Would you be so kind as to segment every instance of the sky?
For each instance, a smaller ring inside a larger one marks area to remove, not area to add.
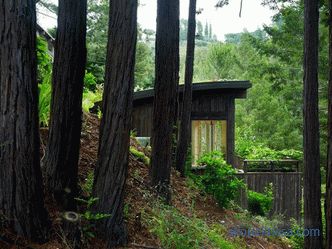
[[[197,19],[201,21],[205,27],[206,22],[213,25],[212,26],[213,33],[216,34],[219,40],[223,40],[226,33],[238,33],[246,30],[250,32],[254,31],[258,28],[261,28],[265,24],[271,24],[271,18],[274,13],[267,7],[262,6],[260,0],[243,0],[242,16],[239,18],[240,4],[240,0],[229,0],[230,4],[218,9],[214,7],[217,1],[218,0],[197,0],[197,9],[203,8],[202,14],[198,15]],[[138,21],[143,28],[151,29],[155,30],[156,24],[157,0],[140,0],[141,5],[138,9]],[[43,15],[39,13],[38,16],[38,21],[40,25],[47,29],[56,26],[56,18]],[[188,16],[189,0],[180,0],[180,17],[187,20]],[[43,9],[38,11],[47,14]],[[52,0],[53,2],[57,2],[56,0]]]

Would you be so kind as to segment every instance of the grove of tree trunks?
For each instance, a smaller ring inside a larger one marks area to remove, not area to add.
[[[111,214],[110,218],[101,220],[98,225],[99,230],[108,242],[109,247],[127,243],[127,232],[125,227],[123,214],[125,182],[127,177],[128,167],[130,125],[132,109],[134,78],[135,55],[137,35],[137,0],[110,0],[110,16],[105,80],[103,100],[103,116],[101,121],[99,145],[99,152],[97,166],[94,179],[93,194],[98,200],[94,208],[95,213]]]
[[[36,72],[37,68],[36,49],[36,12],[34,0],[0,0],[0,7],[0,131],[0,219],[1,225],[8,226],[20,235],[38,241],[44,241],[47,237],[49,227],[48,216],[44,204],[44,198],[42,184],[42,177],[40,167],[38,105],[38,92]]]
[[[322,225],[321,202],[321,186],[320,163],[319,140],[319,127],[318,104],[318,54],[319,40],[318,31],[319,21],[318,0],[305,0],[304,3],[304,227],[307,229],[320,229],[320,236],[309,236],[305,237],[304,249],[319,249],[323,247],[322,242]]]
[[[158,0],[157,9],[156,53],[155,78],[155,84],[154,89],[155,93],[154,100],[153,123],[152,143],[151,168],[150,174],[152,184],[162,196],[169,200],[170,196],[169,188],[170,180],[170,175],[172,163],[172,148],[173,130],[177,113],[176,114],[177,93],[179,78],[179,0]]]
[[[180,130],[178,143],[177,147],[176,162],[176,169],[180,172],[182,176],[185,176],[185,164],[189,147],[191,135],[191,120],[192,98],[192,84],[193,78],[194,60],[195,46],[196,24],[196,0],[190,0],[189,9],[188,27],[187,40],[186,68],[185,69],[185,87],[183,96],[183,100],[182,111],[180,121]]]
[[[51,116],[48,142],[44,164],[46,175],[47,188],[53,193],[55,198],[60,205],[66,209],[75,209],[74,199],[77,195],[77,180],[80,140],[82,121],[82,99],[86,57],[86,14],[87,4],[86,0],[77,1],[67,0],[60,0],[59,4],[58,23],[53,70],[52,84]]]

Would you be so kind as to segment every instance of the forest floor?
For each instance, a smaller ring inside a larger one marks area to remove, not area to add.
[[[230,236],[227,231],[232,228],[237,227],[258,227],[259,225],[252,221],[245,218],[238,212],[230,210],[222,210],[218,206],[213,198],[203,193],[187,179],[181,178],[176,171],[172,171],[172,205],[174,210],[181,216],[189,220],[193,219],[197,220],[206,227],[213,229],[217,226],[223,227],[222,231],[226,241],[233,242],[241,248],[274,249],[292,248],[283,239],[277,238],[253,237],[235,238]],[[165,248],[163,238],[160,237],[163,233],[160,229],[153,229],[152,222],[165,222],[156,213],[171,209],[163,209],[162,204],[158,201],[149,185],[149,166],[145,165],[141,160],[130,154],[129,162],[129,172],[126,186],[125,209],[125,214],[129,237],[129,241],[128,246],[121,248],[129,248],[133,249],[142,248],[154,249]],[[96,164],[98,145],[98,140],[99,122],[98,118],[92,115],[85,115],[84,119],[81,143],[81,151],[79,169],[79,180],[83,190],[82,197],[87,196],[84,192],[91,184],[91,176]],[[49,211],[53,225],[51,239],[48,243],[41,245],[33,244],[18,238],[8,233],[0,233],[0,249],[12,249],[16,248],[39,249],[65,249],[70,248],[63,236],[60,227],[61,217],[61,213],[55,205],[46,196],[46,205]],[[96,238],[85,238],[85,245],[81,248],[92,249],[105,249],[106,247],[102,240],[98,239],[98,235],[91,232]],[[43,156],[47,135],[47,129],[41,129],[41,151]],[[131,139],[131,146],[135,147],[138,151],[143,152],[148,156],[150,152],[138,144],[135,139]],[[164,235],[171,240],[174,236],[172,228],[165,227]],[[223,248],[222,246],[218,247],[210,246],[208,243],[201,248]],[[167,248],[188,248],[184,246],[177,247],[168,244]]]

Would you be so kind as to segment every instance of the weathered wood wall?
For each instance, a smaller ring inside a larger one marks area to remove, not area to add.
[[[152,132],[152,128],[153,108],[153,104],[151,103],[146,103],[144,104],[135,106],[133,109],[132,120],[132,129],[135,129],[137,136],[142,137],[151,137]]]
[[[293,218],[300,222],[301,203],[302,195],[302,172],[249,172],[245,173],[238,174],[238,178],[239,177],[244,180],[247,185],[249,189],[258,192],[264,192],[265,187],[272,183],[273,185],[274,198],[273,205],[270,215],[277,214],[282,214],[286,220]],[[247,209],[247,197],[242,190],[239,202],[240,206]]]
[[[191,118],[193,120],[227,120],[227,127],[226,131],[227,151],[226,156],[228,163],[233,164],[234,144],[235,136],[234,132],[235,122],[235,97],[238,97],[234,94],[228,94],[204,93],[200,92],[199,94],[194,92],[193,95],[193,102]],[[134,101],[134,105],[132,119],[132,129],[136,129],[137,136],[144,137],[151,137],[152,133],[153,104],[153,98],[143,100]],[[183,105],[180,97],[179,108]],[[179,109],[180,113],[183,110]]]

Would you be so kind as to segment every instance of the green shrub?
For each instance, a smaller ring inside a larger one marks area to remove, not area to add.
[[[94,238],[95,238],[96,234],[95,233],[95,223],[99,221],[111,217],[111,215],[109,214],[100,213],[96,213],[92,211],[94,205],[98,202],[98,198],[89,197],[87,200],[79,198],[75,198],[78,203],[82,206],[84,207],[81,214],[80,212],[79,215],[80,216],[82,220],[82,224],[81,225],[84,238],[88,240]]]
[[[293,219],[291,219],[291,228],[294,233],[293,235],[288,238],[291,243],[290,243],[292,248],[295,249],[300,249],[304,248],[304,235],[301,233],[304,229],[302,226],[298,225],[297,221]],[[299,231],[301,232],[297,232],[298,231]]]
[[[146,156],[143,152],[138,151],[136,148],[131,146],[130,149],[130,153],[134,156],[140,161],[147,165],[151,164],[150,163],[150,158]]]
[[[38,76],[39,100],[39,118],[41,126],[48,126],[50,114],[51,91],[52,91],[51,83],[52,71],[52,59],[48,52],[48,48],[47,41],[41,37],[37,37],[37,54]]]
[[[49,122],[50,114],[50,110],[52,91],[52,87],[51,83],[52,79],[52,58],[49,53],[48,48],[47,41],[41,37],[37,37],[37,50],[38,72],[39,101],[39,114],[40,124],[43,126],[48,126]],[[97,87],[96,82],[96,78],[92,73],[86,72],[84,79],[84,90],[82,103],[82,107],[85,112],[89,112],[90,108],[94,107],[95,103],[102,100],[102,94],[103,90],[101,86]]]
[[[84,88],[90,91],[95,91],[96,89],[96,78],[91,72],[87,72],[86,70],[84,80]]]
[[[103,91],[102,87],[98,86],[95,91],[91,91],[87,89],[84,89],[83,95],[82,106],[84,112],[89,113],[91,108],[93,108],[96,102],[98,102],[102,101],[102,97]]]
[[[248,210],[254,215],[258,215],[263,216],[267,215],[270,210],[271,210],[273,202],[273,194],[272,187],[271,185],[265,189],[264,193],[259,193],[254,191],[248,190]]]
[[[238,248],[242,248],[240,243],[226,240],[224,234],[226,233],[225,228],[218,224],[213,225],[210,227],[202,220],[195,217],[188,217],[183,215],[176,209],[172,207],[160,204],[157,204],[152,210],[152,214],[143,213],[143,220],[147,225],[150,231],[159,238],[162,248],[169,249],[177,248],[186,249],[217,248],[229,249]]]
[[[237,142],[236,151],[237,155],[238,155],[243,158],[248,159],[262,159],[271,160],[290,159],[301,160],[304,154],[300,151],[292,149],[279,150],[275,150],[267,147],[262,144],[256,144],[251,142],[247,142],[241,141],[243,142]]]
[[[209,153],[202,156],[197,162],[201,165],[205,165],[206,167],[204,174],[201,178],[201,182],[203,187],[206,192],[214,196],[219,206],[223,208],[227,208],[232,200],[235,200],[239,193],[240,188],[244,187],[243,181],[236,177],[236,170],[231,166],[227,164],[223,157],[222,152],[215,152]]]
[[[40,125],[43,126],[48,126],[49,122],[50,114],[50,107],[52,91],[51,87],[52,88],[50,83],[43,83],[38,85],[39,91],[39,117]]]

